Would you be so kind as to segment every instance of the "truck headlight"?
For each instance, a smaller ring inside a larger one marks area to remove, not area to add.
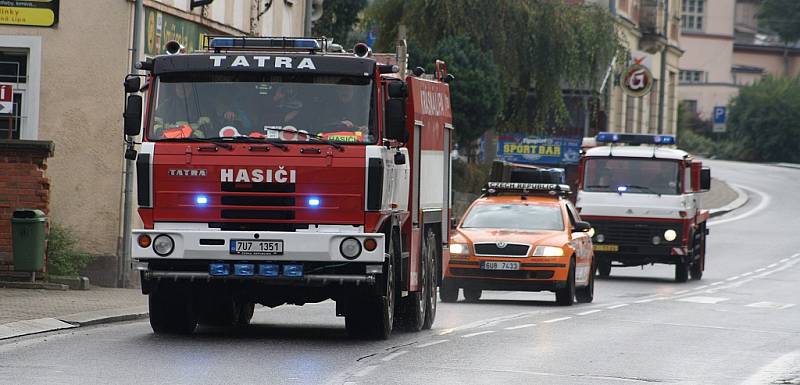
[[[672,229],[669,229],[664,232],[664,239],[669,242],[674,241],[677,237],[677,233],[676,231]]]
[[[158,236],[153,240],[152,245],[154,251],[157,255],[162,256],[166,256],[172,253],[174,249],[174,240],[168,235],[163,234]]]
[[[362,247],[360,242],[356,238],[348,237],[341,242],[340,247],[340,252],[344,258],[349,259],[354,259],[358,257],[362,251]]]
[[[563,249],[561,247],[545,246],[537,246],[534,252],[533,256],[540,257],[560,257],[564,255]]]
[[[449,250],[450,254],[455,255],[459,255],[468,254],[469,250],[468,245],[466,244],[458,243],[454,243],[449,245]]]

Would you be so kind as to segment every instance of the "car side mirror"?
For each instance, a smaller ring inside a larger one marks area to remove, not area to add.
[[[456,228],[458,224],[458,218],[454,217],[451,217],[450,220],[450,225],[452,229]]]
[[[139,95],[128,95],[127,101],[125,110],[123,114],[124,122],[124,131],[126,136],[138,136],[141,130],[142,114],[142,97]]]
[[[705,167],[701,169],[700,174],[700,190],[703,191],[709,191],[711,187],[711,175],[710,168]]]
[[[585,221],[577,221],[574,226],[573,231],[574,232],[588,232],[590,231],[592,227],[590,223]]]
[[[405,143],[408,139],[408,133],[406,129],[405,100],[403,99],[392,98],[386,101],[386,112],[385,129],[384,138],[391,139]]]

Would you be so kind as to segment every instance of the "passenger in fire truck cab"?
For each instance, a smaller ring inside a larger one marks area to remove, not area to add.
[[[356,105],[355,100],[355,96],[356,88],[353,81],[348,78],[342,78],[337,82],[335,98],[328,105],[323,116],[330,121],[325,123],[321,128],[323,132],[342,131],[351,131],[359,134],[368,135],[368,122],[359,120],[359,116],[366,115],[356,110],[361,106]]]
[[[297,98],[296,89],[290,85],[280,85],[274,89],[270,99],[270,103],[265,110],[263,120],[266,125],[271,126],[280,126],[291,125],[298,126],[298,115],[304,104]]]
[[[215,113],[213,118],[214,128],[218,130],[227,127],[235,127],[239,134],[246,135],[256,130],[251,121],[248,114],[239,104],[237,100],[248,100],[243,98],[238,99],[234,89],[229,92],[223,92],[219,94],[218,99],[214,104]],[[211,136],[217,136],[216,134]]]
[[[210,119],[200,115],[197,101],[188,85],[173,83],[163,83],[159,88],[158,101],[155,113],[153,132],[156,137],[165,138],[205,137],[203,129],[210,124]]]

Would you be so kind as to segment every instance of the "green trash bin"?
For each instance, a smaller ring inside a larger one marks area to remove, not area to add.
[[[22,272],[34,272],[41,271],[44,264],[44,260],[46,236],[45,232],[47,219],[45,215],[41,210],[29,209],[18,209],[13,212],[11,220],[12,230],[12,243],[14,270]]]

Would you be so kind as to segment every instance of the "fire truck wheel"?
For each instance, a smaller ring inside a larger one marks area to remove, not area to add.
[[[193,333],[197,325],[197,320],[194,313],[192,304],[191,297],[171,288],[164,287],[149,294],[149,317],[151,326],[155,334],[189,334]]]
[[[686,261],[678,261],[675,266],[675,281],[680,283],[687,282],[689,277],[690,262]]]
[[[611,269],[611,265],[610,261],[601,261],[598,266],[597,270],[599,276],[605,278],[605,277],[609,277]]]
[[[705,231],[703,228],[701,237],[699,241],[700,246],[694,248],[694,252],[700,255],[700,258],[696,259],[692,264],[690,269],[690,273],[691,279],[696,280],[701,280],[703,275],[704,266],[705,260]]]
[[[204,299],[197,310],[197,316],[199,324],[218,327],[227,327],[235,325],[239,323],[239,317],[242,309],[234,300],[233,296],[227,296],[221,295],[219,296],[214,296]]]
[[[464,296],[466,301],[469,302],[476,302],[480,300],[482,293],[482,289],[470,288],[464,288]]]
[[[566,285],[564,288],[556,290],[556,303],[561,306],[569,306],[573,305],[575,298],[576,293],[575,278],[575,263],[573,259],[570,264]]]
[[[345,316],[345,324],[349,335],[357,338],[388,339],[392,332],[394,319],[395,303],[395,287],[394,258],[390,256],[384,264],[383,281],[379,283],[381,291],[378,296],[367,297],[352,300],[348,306],[348,310]]]
[[[437,262],[439,253],[438,250],[441,250],[437,243],[435,235],[429,231],[426,246],[426,258],[428,262],[427,277],[427,285],[426,308],[423,329],[430,330],[435,320],[437,308],[438,276],[439,271]]]
[[[590,303],[593,301],[594,287],[594,272],[592,271],[589,275],[589,281],[587,285],[583,287],[577,288],[575,293],[577,302],[580,303]]]
[[[251,321],[254,314],[254,310],[255,304],[252,302],[245,302],[241,303],[237,303],[237,309],[238,313],[237,324],[240,325],[248,325]]]
[[[445,278],[439,291],[439,296],[442,302],[449,303],[453,303],[457,302],[459,294],[459,287],[455,286],[451,283],[450,284]]]
[[[404,330],[415,332],[423,329],[426,316],[426,307],[427,303],[426,299],[429,287],[428,282],[429,275],[427,273],[429,269],[427,256],[421,260],[419,276],[420,277],[419,290],[415,292],[410,292],[409,295],[401,300],[401,316],[399,322]],[[423,251],[423,257],[427,252],[427,245]]]

